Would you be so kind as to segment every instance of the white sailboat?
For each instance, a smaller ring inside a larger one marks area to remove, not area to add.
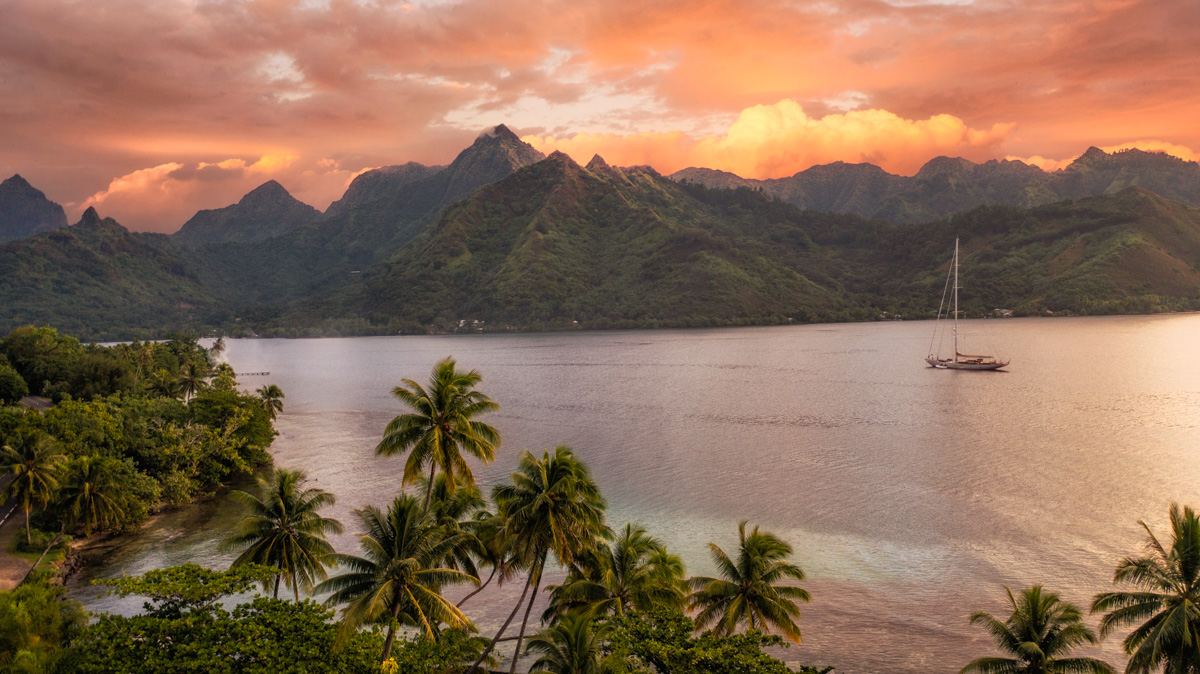
[[[954,354],[952,358],[942,358],[935,352],[934,345],[941,323],[946,298],[944,292],[935,323],[934,337],[931,341],[929,354],[925,359],[930,367],[945,369],[970,370],[997,370],[1008,365],[1011,361],[999,359],[991,355],[982,355],[964,354],[959,351],[958,306],[958,297],[959,241],[956,237],[953,261],[948,275],[947,286],[953,278],[953,334]]]

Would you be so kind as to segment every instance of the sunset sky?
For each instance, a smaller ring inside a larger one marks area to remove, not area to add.
[[[543,151],[562,150],[584,163],[596,152],[615,165],[650,164],[664,173],[702,165],[759,178],[787,176],[817,163],[870,161],[896,173],[912,174],[927,160],[942,153],[977,160],[1018,156],[1053,169],[1091,146],[1160,149],[1192,161],[1200,147],[1200,6],[1196,0],[940,0],[763,1],[545,0],[392,2],[368,0],[0,0],[0,178],[19,173],[65,207],[72,223],[88,204],[135,230],[175,231],[197,209],[225,206],[274,177],[299,198],[323,210],[362,169],[411,161],[446,164],[485,128],[504,123]]]

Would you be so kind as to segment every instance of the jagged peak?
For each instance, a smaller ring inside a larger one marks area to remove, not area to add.
[[[94,225],[100,223],[101,219],[94,206],[89,206],[83,213],[79,222],[77,225]]]
[[[273,179],[262,184],[249,192],[241,199],[239,203],[244,204],[255,201],[259,199],[275,199],[281,197],[293,198],[291,194],[278,182]]]
[[[504,124],[500,124],[492,128],[484,130],[476,139],[475,144],[494,142],[508,143],[517,142],[522,142],[519,137]]]
[[[1101,160],[1110,156],[1099,148],[1091,145],[1076,161],[1086,160],[1087,161],[1092,161]]]
[[[556,150],[549,154],[544,161],[568,166],[577,167],[579,166],[569,155],[559,150]]]
[[[972,170],[980,165],[961,157],[938,156],[930,160],[923,165],[916,175],[917,178],[926,177],[964,170]]]
[[[585,168],[592,171],[610,169],[611,167],[599,154],[595,154],[585,167]]]
[[[5,180],[0,184],[11,185],[24,188],[32,188],[31,184],[19,174],[14,174],[13,176]]]

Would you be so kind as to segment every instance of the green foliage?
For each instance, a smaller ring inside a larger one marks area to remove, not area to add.
[[[5,361],[0,360],[0,406],[7,405],[15,405],[20,399],[29,394],[29,389],[25,381],[18,372]]]
[[[432,639],[440,622],[459,628],[471,628],[471,622],[455,605],[441,595],[441,590],[448,585],[478,580],[464,572],[438,566],[458,542],[456,535],[447,537],[443,529],[433,524],[426,518],[418,501],[408,494],[396,498],[385,513],[371,505],[355,511],[366,530],[359,538],[364,557],[336,553],[328,558],[346,571],[316,586],[315,594],[330,593],[327,603],[332,605],[343,604],[341,633],[344,638],[361,626],[376,623],[387,623],[388,636],[383,648],[382,660],[388,659],[397,625],[403,624],[415,627]]]
[[[248,506],[249,514],[239,523],[237,532],[222,544],[223,549],[242,551],[232,564],[234,568],[249,564],[260,564],[277,569],[273,593],[277,599],[280,579],[292,586],[296,601],[300,600],[300,589],[310,590],[316,580],[324,580],[327,576],[325,569],[326,561],[334,550],[326,539],[327,534],[341,534],[344,527],[336,520],[320,516],[318,511],[337,502],[334,495],[317,488],[305,486],[306,476],[302,471],[275,470],[268,478],[258,480],[259,492],[257,496],[238,490],[230,494]]]
[[[833,671],[832,667],[821,668],[804,666],[797,670],[791,669],[783,662],[763,652],[764,647],[787,647],[780,637],[764,635],[756,630],[725,636],[718,636],[708,632],[694,637],[695,623],[685,615],[676,611],[655,610],[648,612],[637,612],[613,618],[614,629],[608,643],[608,660],[613,671],[637,671],[638,664],[654,666],[655,671],[676,674],[788,674],[798,672],[802,674],[823,674]]]
[[[406,674],[446,674],[465,670],[464,665],[470,664],[486,646],[487,640],[460,629],[448,629],[440,632],[437,639],[430,639],[420,634],[410,635],[401,635],[396,638],[393,649],[389,658],[390,663],[395,663],[395,672]],[[386,662],[381,670],[385,672],[391,667]],[[489,661],[489,665],[496,664]]]
[[[500,437],[493,427],[474,418],[479,415],[496,411],[500,406],[474,387],[483,379],[476,369],[466,372],[457,371],[453,358],[446,358],[435,365],[427,390],[414,380],[406,379],[391,392],[409,411],[394,418],[386,427],[382,438],[375,451],[376,455],[388,456],[408,452],[402,484],[409,484],[421,478],[426,464],[430,471],[426,492],[425,511],[429,509],[435,471],[440,469],[447,493],[452,493],[459,484],[474,485],[474,477],[461,452],[465,452],[486,463],[494,459],[495,450],[500,444]]]
[[[1145,556],[1124,558],[1117,566],[1113,583],[1129,585],[1131,589],[1100,593],[1095,597],[1090,611],[1104,614],[1100,623],[1101,639],[1123,626],[1135,626],[1121,643],[1130,658],[1125,671],[1131,674],[1148,674],[1163,668],[1169,674],[1183,674],[1200,670],[1200,525],[1200,521],[1193,509],[1172,503],[1169,510],[1171,538],[1165,546],[1144,522],[1139,522],[1148,534]]]
[[[259,597],[230,611],[212,606],[179,614],[160,613],[130,617],[103,615],[74,645],[59,670],[79,673],[142,672],[149,674],[189,674],[199,672],[222,674],[313,674],[329,672],[352,674],[378,674],[377,656],[381,640],[377,633],[356,633],[340,649],[333,648],[337,627],[329,622],[333,612],[311,601],[291,602]],[[245,587],[256,581],[248,578]]]
[[[792,547],[769,532],[761,532],[757,526],[747,534],[746,527],[747,521],[739,522],[739,546],[735,560],[713,543],[709,544],[711,555],[720,573],[720,578],[695,577],[688,581],[694,591],[689,598],[689,609],[698,610],[696,621],[700,627],[714,626],[714,634],[731,635],[743,624],[752,630],[777,629],[793,641],[800,642],[800,631],[795,621],[801,616],[796,601],[811,602],[810,594],[801,588],[783,583],[788,580],[801,581],[806,578],[801,568],[786,561],[792,552]]]
[[[226,597],[247,592],[256,584],[262,584],[275,577],[277,571],[270,567],[249,563],[226,571],[216,571],[204,568],[196,564],[186,564],[178,566],[151,570],[139,576],[129,576],[94,580],[93,584],[112,587],[107,593],[124,597],[132,595],[141,595],[151,598],[143,607],[150,616],[175,618],[188,613],[200,613],[211,609],[217,602]]]
[[[1078,607],[1061,600],[1057,594],[1046,592],[1040,585],[1025,589],[1016,597],[1005,587],[1012,613],[1003,621],[985,612],[974,612],[970,618],[971,623],[982,626],[994,639],[998,648],[1010,657],[985,657],[974,660],[961,670],[962,674],[990,674],[1001,671],[1017,674],[1073,674],[1077,672],[1087,672],[1093,674],[1116,674],[1113,667],[1098,659],[1085,657],[1063,657],[1079,646],[1098,643],[1095,633],[1083,623],[1082,614]]]
[[[87,623],[86,615],[79,603],[64,599],[65,589],[45,582],[26,582],[12,591],[0,592],[0,672],[50,672],[60,658],[64,647],[84,630]]]

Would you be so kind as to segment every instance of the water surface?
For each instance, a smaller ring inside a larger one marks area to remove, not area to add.
[[[786,651],[788,661],[836,665],[839,672],[954,672],[974,657],[993,654],[983,632],[966,622],[972,610],[1004,611],[1002,583],[1018,589],[1039,582],[1082,605],[1108,587],[1118,558],[1141,551],[1140,518],[1162,530],[1170,500],[1200,505],[1200,357],[1200,315],[972,321],[969,328],[1014,362],[1007,373],[961,372],[925,368],[932,322],[905,322],[700,330],[286,340],[228,340],[227,358],[237,371],[272,373],[242,380],[248,386],[277,383],[287,395],[273,452],[278,466],[302,469],[339,499],[333,513],[354,530],[354,507],[386,504],[400,488],[402,458],[376,459],[372,450],[386,424],[400,409],[388,392],[405,376],[425,380],[434,362],[450,354],[485,377],[480,388],[503,406],[490,420],[505,440],[495,463],[475,469],[479,483],[490,487],[514,468],[518,452],[570,445],[590,466],[608,501],[610,523],[639,522],[683,556],[691,574],[712,574],[707,543],[735,547],[737,521],[745,518],[791,541],[813,597],[800,622],[805,642]],[[87,579],[191,561],[220,567],[229,561],[215,546],[237,518],[236,507],[220,504],[170,513],[144,532],[128,538],[70,586],[94,610],[135,611],[141,602],[97,598]],[[521,588],[515,583],[482,594],[464,607],[486,633],[499,627]],[[1096,652],[1123,666],[1116,637]],[[349,533],[335,541],[339,550],[355,550]]]

